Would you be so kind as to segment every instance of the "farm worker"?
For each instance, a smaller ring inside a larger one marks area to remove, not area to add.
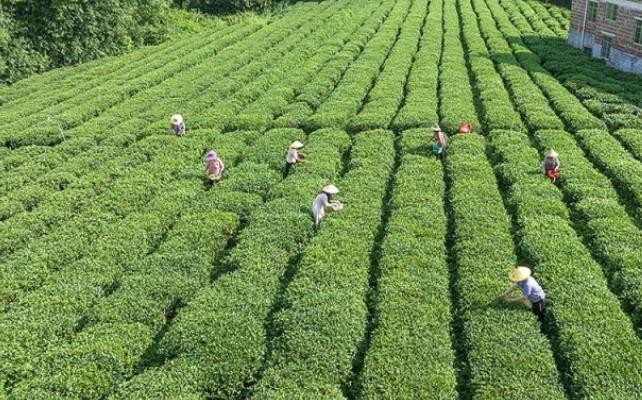
[[[438,124],[435,124],[432,129],[433,133],[432,140],[436,141],[435,142],[432,147],[433,154],[438,158],[443,159],[443,156],[446,145],[446,139]]]
[[[176,135],[181,136],[181,137],[185,135],[185,125],[183,119],[183,118],[180,114],[176,114],[171,117],[170,121],[171,127],[170,125],[170,130]]]
[[[290,146],[287,153],[286,158],[286,176],[288,175],[290,170],[292,166],[298,162],[306,163],[304,154],[299,154],[299,150],[304,147],[304,144],[299,141],[294,141]]]
[[[343,204],[337,201],[334,201],[331,199],[332,195],[339,193],[339,189],[333,184],[329,184],[321,189],[321,192],[317,195],[312,204],[312,213],[314,217],[315,225],[318,228],[325,214],[325,207],[329,207],[336,211],[343,209]]]
[[[522,266],[518,266],[509,273],[509,280],[514,283],[499,297],[509,303],[522,302],[527,306],[531,308],[532,312],[537,316],[540,322],[544,323],[545,299],[545,294],[543,290],[536,280],[531,275],[531,271],[528,267]],[[518,288],[521,290],[521,296],[515,297],[509,297],[510,294]]]
[[[555,182],[559,175],[560,163],[558,158],[558,154],[554,149],[549,149],[544,153],[545,157],[542,163],[541,167],[542,173],[546,176],[553,182]]]
[[[291,165],[297,162],[305,162],[305,157],[303,154],[299,154],[299,150],[304,147],[304,144],[299,141],[294,141],[290,146],[286,158],[286,162]]]
[[[472,133],[472,129],[473,131],[472,125],[468,123],[462,122],[459,127],[458,129],[458,133],[464,134],[468,134]]]
[[[217,181],[221,179],[224,169],[224,165],[222,161],[218,158],[217,154],[213,151],[209,151],[204,157],[205,161],[204,169],[209,178],[213,181]]]

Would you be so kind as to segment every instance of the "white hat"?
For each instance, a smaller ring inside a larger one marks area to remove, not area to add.
[[[558,157],[558,153],[553,149],[549,149],[544,153],[546,157]]]
[[[322,188],[322,191],[327,193],[330,194],[335,194],[339,193],[339,189],[334,185],[333,184],[329,184]]]
[[[304,147],[304,144],[297,140],[298,141],[294,141],[290,146],[290,148],[296,149],[300,149],[300,148]]]
[[[519,282],[524,280],[530,277],[531,275],[531,271],[528,267],[522,266],[518,266],[509,273],[509,280],[513,282]]]
[[[183,118],[180,114],[176,114],[172,116],[170,120],[171,123],[177,125],[182,123],[183,122]]]
[[[441,131],[441,129],[439,125],[438,124],[434,124],[432,128],[433,131]]]

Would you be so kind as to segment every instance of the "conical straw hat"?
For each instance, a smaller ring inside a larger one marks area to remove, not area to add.
[[[300,149],[300,148],[304,147],[304,144],[299,141],[294,141],[290,146],[290,148],[296,149]]]
[[[531,275],[531,271],[528,267],[522,266],[518,266],[509,273],[509,280],[513,282],[519,282],[524,280],[530,277]]]
[[[439,125],[438,124],[434,124],[432,128],[433,131],[441,131],[441,129]]]
[[[327,193],[330,194],[335,194],[339,193],[339,189],[334,185],[333,184],[329,184],[329,185],[323,187],[322,190],[322,191]]]
[[[545,154],[546,157],[558,157],[558,153],[553,149],[550,149],[546,151]]]
[[[172,116],[170,120],[171,123],[177,125],[183,122],[183,118],[180,114],[176,114]]]

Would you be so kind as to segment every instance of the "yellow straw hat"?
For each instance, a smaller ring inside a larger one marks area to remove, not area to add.
[[[304,144],[299,141],[294,141],[290,146],[290,148],[296,149],[300,149],[305,146],[304,145]]]
[[[531,275],[531,271],[528,267],[522,266],[518,266],[509,273],[509,280],[513,282],[519,282],[524,280],[530,277]]]
[[[550,149],[546,151],[545,154],[546,157],[558,157],[558,153],[553,149]]]
[[[180,114],[176,114],[172,116],[170,120],[171,123],[177,125],[183,122],[183,118]]]
[[[323,187],[322,190],[322,191],[327,193],[330,194],[335,194],[339,193],[339,189],[334,185],[333,184],[329,184],[329,185]]]

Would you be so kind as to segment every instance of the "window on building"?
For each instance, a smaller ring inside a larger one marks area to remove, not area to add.
[[[611,3],[607,3],[605,18],[608,20],[615,21],[617,17],[617,13],[618,7],[617,5]]]
[[[597,1],[589,1],[588,4],[588,9],[587,14],[588,21],[593,22],[597,21],[596,20],[598,5]]]
[[[634,21],[636,22],[634,38],[635,43],[642,45],[642,20],[638,20]]]
[[[612,38],[611,36],[604,35],[602,38],[601,54],[599,55],[603,58],[608,59],[610,55],[611,46],[612,42]]]

